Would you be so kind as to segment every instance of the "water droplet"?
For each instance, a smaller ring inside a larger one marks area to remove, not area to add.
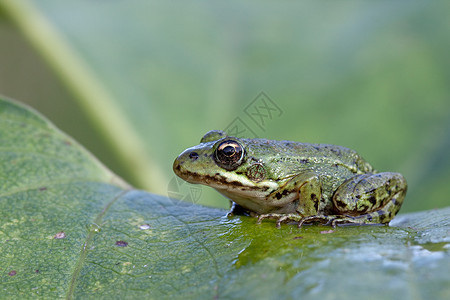
[[[94,223],[93,223],[89,225],[91,226],[90,227],[89,229],[91,232],[98,233],[101,231],[101,227],[98,225]]]
[[[150,225],[148,224],[142,224],[144,225],[140,225],[139,228],[142,230],[146,230],[150,229]]]

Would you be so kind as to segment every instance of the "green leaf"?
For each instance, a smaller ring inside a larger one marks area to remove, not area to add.
[[[450,292],[450,208],[403,215],[394,219],[391,226],[338,227],[306,226],[300,229],[291,225],[284,225],[278,230],[270,220],[257,225],[255,219],[247,217],[226,218],[225,211],[187,203],[133,189],[110,172],[80,146],[35,112],[15,102],[0,99],[0,175],[0,284],[1,298],[29,298],[36,295],[46,298],[131,298],[135,299],[184,298],[235,298],[370,299],[449,299]]]

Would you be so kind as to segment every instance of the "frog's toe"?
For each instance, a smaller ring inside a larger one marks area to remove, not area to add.
[[[268,213],[270,214],[264,214],[259,216],[258,219],[257,223],[260,224],[262,220],[267,219],[275,219],[277,228],[280,228],[282,223],[286,223],[290,221],[298,222],[301,220],[298,215],[288,214]]]
[[[328,222],[327,222],[323,225],[328,226],[330,226],[334,228],[337,226],[345,224],[353,224],[355,225],[360,224],[362,223],[358,221],[351,217],[332,216],[329,216]]]
[[[339,224],[349,223],[347,222],[349,221],[342,221],[344,220],[337,218],[335,218],[331,220],[325,225],[328,225],[334,228]]]
[[[324,216],[316,215],[317,216],[313,216],[305,217],[298,221],[298,226],[299,228],[303,226],[304,224],[314,222],[318,222],[327,225],[334,219],[328,216]]]
[[[281,227],[281,223],[290,221],[291,219],[288,215],[284,215],[284,216],[279,217],[276,223],[277,228],[280,228]]]
[[[264,215],[259,215],[257,220],[257,224],[261,224],[262,220],[266,219],[270,219],[271,217],[271,215],[269,214],[262,214]]]
[[[270,214],[265,214],[259,215],[258,220],[258,224],[260,224],[262,220],[267,219],[278,219],[282,217],[284,215],[279,214],[269,213]]]
[[[323,225],[328,226],[330,226],[334,228],[335,228],[337,224],[336,225],[337,219],[335,218],[331,218]]]
[[[347,225],[349,226],[366,225],[376,225],[376,223],[372,223],[362,219],[351,217],[337,217],[332,220],[331,220],[330,224],[326,224],[331,226],[334,227],[341,225],[343,226]]]
[[[299,222],[298,220],[298,228],[300,228],[306,223],[307,223],[317,220],[315,216],[311,217],[302,218]]]

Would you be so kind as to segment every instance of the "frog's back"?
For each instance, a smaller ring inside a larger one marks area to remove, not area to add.
[[[347,179],[357,174],[371,173],[375,172],[371,165],[364,160],[356,151],[345,147],[335,145],[323,144],[314,144],[286,141],[274,141],[262,139],[247,140],[251,149],[250,154],[255,156],[255,158],[264,157],[266,164],[270,164],[275,172],[274,177],[280,178],[294,175],[307,170],[314,170],[320,176],[323,183],[331,188],[334,188]]]
[[[370,164],[365,161],[356,151],[345,147],[326,144],[314,144],[286,141],[274,141],[262,139],[246,140],[248,152],[248,159],[260,160],[266,165],[270,173],[269,176],[272,180],[279,181],[283,181],[294,176],[306,171],[314,171],[320,179],[322,187],[322,195],[327,203],[332,203],[328,201],[336,190],[343,182],[357,174],[374,173],[375,171]]]
[[[338,168],[342,168],[346,169],[353,174],[361,174],[374,172],[372,166],[367,162],[354,150],[341,146],[326,144],[314,144],[291,142],[287,142],[286,148],[292,147],[293,152],[297,153],[297,157],[301,160],[304,156],[309,157],[309,162],[306,162],[307,168],[311,168],[315,165],[322,165],[326,168],[330,168],[332,170]]]

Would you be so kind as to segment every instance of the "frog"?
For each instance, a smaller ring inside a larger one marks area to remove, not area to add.
[[[206,185],[213,188],[230,200],[232,205],[228,216],[241,215],[257,217],[260,224],[263,219],[275,219],[277,228],[283,223],[293,223],[301,227],[305,224],[319,224],[332,226],[388,224],[399,211],[407,192],[407,182],[402,174],[393,172],[378,172],[354,150],[337,145],[304,143],[282,140],[271,140],[259,138],[239,138],[232,136],[221,130],[211,130],[202,137],[199,144],[183,151],[174,161],[173,170],[176,175],[189,183]]]

